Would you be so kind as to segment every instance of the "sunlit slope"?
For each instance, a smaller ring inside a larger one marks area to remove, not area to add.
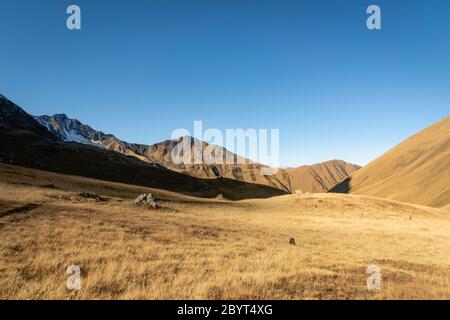
[[[312,165],[307,165],[296,168],[288,169],[286,170],[289,175],[292,191],[311,192],[326,192],[331,188],[347,177],[352,173],[361,167],[341,160],[332,160]]]
[[[383,197],[419,204],[438,207],[450,205],[450,117],[447,117],[414,135],[355,173],[330,191],[335,192],[353,193]]]

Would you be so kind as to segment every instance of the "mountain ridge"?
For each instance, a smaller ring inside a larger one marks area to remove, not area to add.
[[[35,117],[37,121],[62,140],[83,143],[118,152],[126,155],[135,157],[145,162],[156,163],[168,169],[204,179],[228,178],[240,181],[267,185],[291,193],[299,189],[303,192],[325,192],[359,167],[340,160],[333,160],[311,166],[303,166],[299,168],[289,169],[278,168],[274,175],[263,175],[261,171],[268,167],[232,153],[225,148],[209,144],[191,137],[191,155],[201,146],[200,153],[207,148],[215,148],[214,152],[222,152],[224,163],[220,164],[195,164],[192,160],[192,164],[174,164],[170,156],[179,143],[184,143],[183,138],[168,140],[150,145],[131,143],[121,140],[111,134],[106,134],[80,122],[76,119],[72,119],[63,114],[57,114],[52,116],[43,115]],[[224,160],[233,159],[235,163],[229,164]],[[302,183],[304,178],[307,183]]]

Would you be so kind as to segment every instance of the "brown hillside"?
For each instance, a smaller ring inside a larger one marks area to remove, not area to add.
[[[450,204],[450,117],[447,117],[409,138],[366,166],[356,172],[340,184],[331,190],[331,192],[338,192],[362,194],[389,198],[407,202],[431,206],[442,207]]]
[[[333,160],[321,163],[308,166],[308,165],[286,170],[290,178],[291,186],[293,191],[310,192],[326,192],[331,188],[347,177],[352,173],[360,168],[360,166],[348,163],[341,160]]]

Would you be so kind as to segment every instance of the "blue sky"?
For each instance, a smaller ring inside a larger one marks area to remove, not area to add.
[[[172,131],[178,128],[193,130],[193,120],[202,120],[204,128],[275,128],[280,129],[281,165],[292,166],[318,162],[336,158],[363,165],[419,130],[450,114],[450,2],[446,0],[400,0],[392,1],[328,0],[291,1],[239,0],[175,1],[167,0],[105,1],[101,0],[45,1],[1,0],[0,39],[0,92],[34,115],[65,113],[99,130],[113,134],[126,141],[150,144],[170,138]],[[66,27],[66,7],[71,4],[79,4],[82,12],[82,31],[69,31]],[[366,8],[371,4],[380,5],[382,12],[382,30],[372,32],[366,28]]]

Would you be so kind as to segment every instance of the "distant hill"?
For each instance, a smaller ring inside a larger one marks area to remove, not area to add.
[[[294,192],[299,190],[303,192],[326,192],[331,188],[362,167],[357,165],[348,163],[341,160],[333,160],[317,164],[301,166],[297,168],[287,169],[286,170],[290,178],[291,186]]]
[[[215,197],[220,195],[228,199],[262,198],[285,194],[282,190],[268,186],[249,183],[224,178],[216,179],[201,179],[172,171],[150,162],[144,162],[129,156],[90,145],[63,141],[59,135],[55,135],[22,109],[1,95],[0,100],[0,162],[60,173],[75,175],[162,189],[202,197]]]
[[[447,117],[412,136],[366,166],[354,173],[341,183],[333,188],[330,192],[353,193],[389,198],[401,201],[437,207],[449,206],[450,202],[450,117]]]

